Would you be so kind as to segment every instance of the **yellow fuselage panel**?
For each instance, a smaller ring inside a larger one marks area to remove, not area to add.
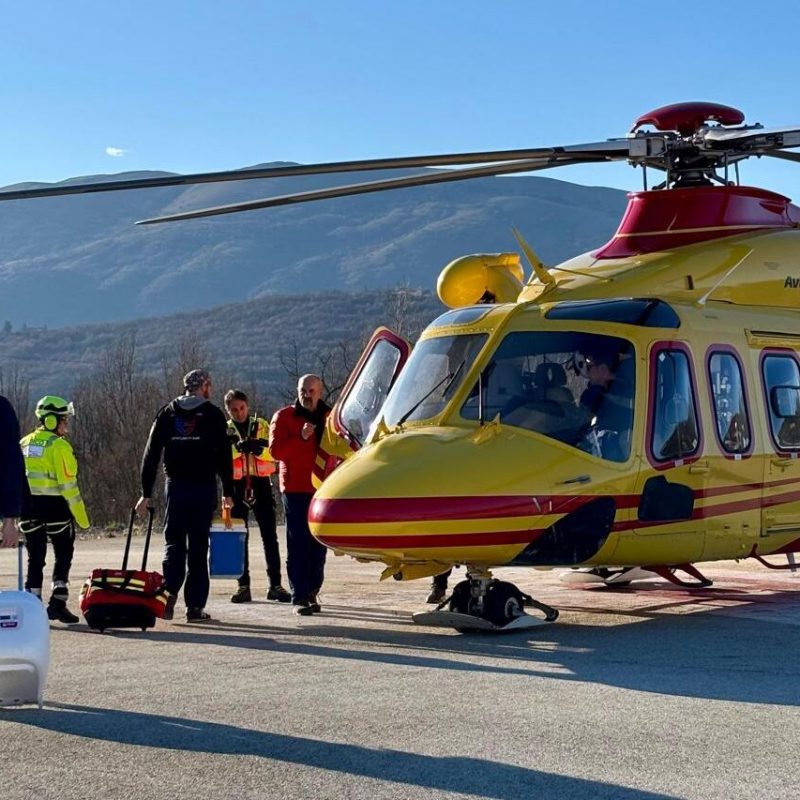
[[[572,561],[567,550],[559,551],[560,565],[665,565],[770,553],[792,545],[800,536],[800,459],[777,458],[769,429],[769,413],[761,377],[763,348],[800,349],[800,332],[795,311],[756,307],[762,302],[794,297],[783,273],[788,270],[780,251],[797,232],[781,231],[726,239],[635,259],[595,262],[588,256],[567,263],[571,267],[595,269],[613,280],[601,280],[555,272],[561,285],[541,294],[539,301],[491,306],[474,323],[430,328],[422,338],[477,333],[487,334],[486,342],[442,413],[430,420],[409,422],[365,447],[329,477],[315,496],[310,519],[313,534],[335,550],[392,564],[410,563],[537,564],[527,548],[545,535],[553,537],[577,509],[605,497],[613,501],[613,519],[607,536],[597,538],[597,551]],[[577,330],[630,340],[635,352],[635,405],[630,458],[622,463],[608,461],[543,435],[488,419],[483,425],[463,418],[459,411],[505,336],[514,331],[564,332]],[[692,361],[701,447],[691,460],[666,464],[652,463],[648,447],[651,394],[651,353],[669,342],[678,342]],[[723,451],[706,371],[709,353],[732,348],[742,361],[753,445],[743,457]],[[550,319],[547,310],[558,301],[607,297],[666,297],[671,293],[679,327],[659,328],[603,321]],[[695,502],[691,518],[671,522],[639,519],[642,493],[649,480],[659,476],[690,489]],[[534,284],[522,292],[521,300],[539,294]],[[675,278],[677,262],[687,267],[684,279]],[[674,283],[661,292],[658,285],[670,275]]]
[[[519,300],[523,302],[538,299],[542,302],[613,297],[654,296],[677,302],[703,302],[715,300],[739,305],[794,309],[800,307],[800,262],[787,259],[787,253],[800,246],[800,230],[782,229],[734,236],[663,252],[617,259],[597,259],[590,253],[576,257],[551,269],[559,285],[547,291],[538,281],[533,281],[521,292]],[[558,270],[562,266],[571,272]]]

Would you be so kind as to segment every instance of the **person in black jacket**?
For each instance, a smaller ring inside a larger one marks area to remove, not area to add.
[[[221,477],[224,508],[231,508],[233,491],[232,466],[225,414],[210,402],[211,380],[206,370],[194,369],[184,377],[185,394],[160,409],[152,426],[141,464],[142,495],[136,506],[138,512],[143,515],[151,504],[151,496],[158,465],[163,451],[166,505],[164,533],[165,541],[163,571],[168,597],[164,618],[173,619],[177,594],[185,580],[184,593],[187,622],[204,622],[212,619],[204,609],[209,593],[208,553],[210,529],[217,498],[216,476]]]
[[[24,462],[19,443],[20,439],[20,427],[15,411],[8,400],[0,395],[0,518],[2,518],[2,529],[0,535],[0,547],[15,547],[19,540],[19,533],[16,526],[17,519],[20,515],[23,499],[23,494],[26,484]]]

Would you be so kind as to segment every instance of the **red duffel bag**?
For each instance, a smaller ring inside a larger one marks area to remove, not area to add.
[[[159,573],[145,571],[153,522],[154,510],[150,507],[141,570],[128,570],[127,565],[136,513],[132,508],[123,562],[121,569],[107,568],[96,568],[82,586],[80,597],[80,610],[89,626],[101,632],[108,628],[139,628],[145,630],[154,626],[156,618],[163,618],[167,597],[163,576]]]

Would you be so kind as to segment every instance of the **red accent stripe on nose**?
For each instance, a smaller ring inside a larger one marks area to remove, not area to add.
[[[308,520],[315,523],[338,524],[378,523],[460,520],[494,518],[532,517],[550,514],[563,514],[575,510],[593,498],[581,495],[571,496],[542,496],[523,495],[515,496],[417,497],[353,499],[338,499],[316,498],[312,501]],[[619,507],[625,507],[624,502],[619,502]]]

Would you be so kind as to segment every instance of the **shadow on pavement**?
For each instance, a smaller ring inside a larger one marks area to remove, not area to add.
[[[186,625],[161,626],[147,633],[117,632],[114,636],[133,638],[143,636],[152,641],[218,646],[426,668],[583,681],[642,691],[690,697],[793,706],[800,705],[796,687],[800,680],[800,637],[794,635],[796,626],[760,619],[731,616],[716,612],[670,615],[660,603],[658,613],[640,609],[630,616],[638,620],[615,625],[556,624],[517,633],[464,635],[419,628],[412,625],[392,626],[388,620],[376,620],[357,627],[320,614],[298,624],[293,618],[284,625],[221,622],[197,628]]]
[[[380,749],[247,729],[229,725],[168,716],[66,704],[47,704],[44,710],[12,709],[2,714],[10,721],[76,736],[142,746],[201,753],[263,757],[304,766],[441,791],[455,792],[500,800],[529,800],[533,797],[556,797],[570,800],[675,800],[667,795],[539,771],[484,759],[449,756],[432,756],[389,749]]]

